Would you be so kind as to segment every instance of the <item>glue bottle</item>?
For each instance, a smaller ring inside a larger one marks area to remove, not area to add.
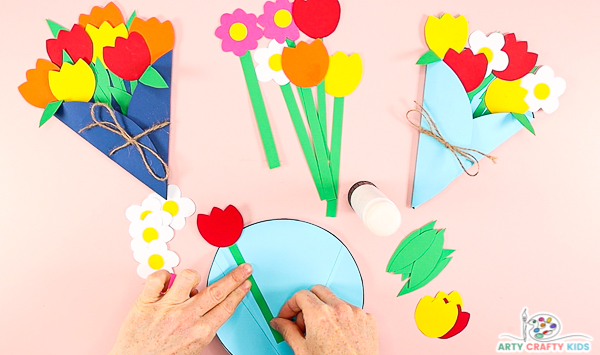
[[[381,236],[388,236],[397,231],[401,223],[401,215],[396,205],[381,192],[373,183],[366,181],[361,181],[354,184],[350,189],[348,194],[348,198],[350,205],[361,219],[367,228],[376,235]]]

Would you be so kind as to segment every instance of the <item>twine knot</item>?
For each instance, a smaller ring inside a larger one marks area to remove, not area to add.
[[[422,105],[415,101],[419,109],[412,109],[406,112],[406,117],[410,124],[419,130],[419,132],[431,137],[435,139],[451,151],[458,161],[461,167],[466,174],[473,177],[478,175],[480,168],[479,162],[472,153],[477,153],[490,159],[494,163],[496,163],[497,157],[486,154],[478,150],[458,146],[451,143],[444,139],[432,118]],[[410,119],[409,114],[412,112],[418,112],[425,120],[431,129],[426,129],[421,126],[416,124]],[[470,161],[477,166],[477,170],[474,174],[470,173],[464,165],[459,156],[461,156]]]
[[[113,148],[108,155],[111,156],[118,151],[131,145],[138,151],[145,166],[149,173],[158,181],[167,181],[169,174],[167,163],[158,155],[158,153],[144,144],[137,141],[141,138],[155,131],[163,128],[169,125],[170,121],[165,121],[154,125],[135,136],[131,136],[118,121],[114,112],[109,106],[104,103],[97,102],[91,106],[90,113],[93,123],[79,130],[78,134],[94,127],[100,127],[105,129],[122,137],[126,142],[120,146]],[[163,167],[165,173],[165,177],[159,177],[152,169],[147,160],[144,150],[156,157]],[[97,119],[95,108],[99,106],[106,109],[111,117],[113,122],[107,121],[101,121]]]

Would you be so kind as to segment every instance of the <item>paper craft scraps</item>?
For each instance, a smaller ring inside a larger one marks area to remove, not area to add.
[[[195,211],[195,206],[192,200],[181,196],[181,192],[177,185],[168,185],[167,200],[155,193],[150,194],[140,205],[133,205],[126,209],[126,217],[130,222],[129,233],[132,238],[131,247],[134,253],[134,259],[140,263],[138,267],[138,275],[143,278],[155,271],[163,269],[173,273],[173,267],[178,265],[179,259],[175,253],[169,250],[166,243],[173,239],[175,230],[181,230],[185,224],[185,218],[191,216]]]
[[[536,66],[537,54],[528,51],[528,42],[517,40],[515,34],[493,33],[487,36],[481,30],[474,31],[469,37],[467,21],[464,16],[454,17],[448,13],[438,18],[430,15],[425,25],[425,39],[430,49],[416,63],[427,66],[422,107],[417,110],[421,115],[420,125],[411,121],[407,112],[407,118],[420,132],[411,207],[415,208],[432,198],[444,189],[457,177],[463,173],[474,176],[479,172],[479,161],[483,156],[496,160],[489,154],[523,127],[533,133],[533,112],[543,109],[547,113],[553,113],[558,107],[558,98],[565,90],[566,85],[563,79],[555,76],[553,70],[547,66]],[[477,171],[473,173],[467,170],[477,164]]]
[[[403,287],[398,295],[399,296],[412,292],[424,286],[436,277],[445,268],[452,258],[448,256],[454,252],[454,250],[443,249],[445,229],[438,230],[434,228],[436,221],[434,221],[414,231],[404,238],[393,254],[388,263],[386,271],[390,273],[402,275],[402,281],[410,277]]]
[[[363,307],[363,285],[359,270],[350,252],[335,236],[320,227],[305,222],[294,220],[280,219],[259,222],[245,227],[236,244],[243,254],[244,260],[253,265],[253,276],[259,285],[269,309],[276,314],[293,294],[302,289],[309,289],[316,284],[322,284],[327,286],[342,299],[358,307]],[[268,325],[264,320],[253,293],[244,299],[231,318],[217,331],[217,335],[228,352],[235,355],[292,355],[293,352],[286,342],[277,343]],[[212,263],[208,278],[208,284],[212,284],[238,265],[229,248],[219,248]]]
[[[40,123],[40,127],[53,116],[57,118],[118,164],[161,196],[166,197],[169,173],[168,161],[170,111],[170,88],[174,31],[170,21],[161,22],[155,18],[143,20],[133,13],[126,22],[118,7],[112,2],[104,7],[94,7],[89,15],[81,14],[78,23],[73,25],[70,30],[47,19],[53,37],[45,42],[50,61],[38,58],[35,69],[27,70],[27,81],[18,88],[25,100],[34,106],[44,109]]]
[[[274,81],[280,88],[320,199],[327,200],[327,216],[336,217],[337,210],[344,98],[355,90],[362,78],[362,60],[357,53],[349,55],[339,52],[330,56],[323,42],[323,38],[330,35],[337,27],[340,17],[340,5],[338,0],[311,0],[301,1],[278,0],[265,2],[263,14],[257,17],[238,8],[231,14],[224,14],[221,18],[221,25],[215,33],[222,41],[222,49],[240,56],[250,96],[270,168],[279,166],[276,150],[258,81],[265,82]],[[332,131],[327,133],[327,94],[333,97]],[[316,40],[309,43],[304,41],[296,42],[300,31]],[[257,49],[259,39],[263,37],[271,39],[267,47]],[[254,60],[258,63],[255,69],[249,52],[255,49]],[[294,93],[293,85],[297,88],[298,100]],[[316,103],[313,90],[317,93]],[[303,109],[299,109],[298,99]]]
[[[454,291],[449,294],[440,291],[434,298],[430,296],[426,296],[419,301],[415,311],[415,319],[418,329],[425,335],[432,338],[448,339],[462,332],[466,327],[470,319],[470,313],[462,311],[463,304],[462,299],[459,293]]]

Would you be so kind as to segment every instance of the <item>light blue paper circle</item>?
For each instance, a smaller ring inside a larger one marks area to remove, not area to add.
[[[237,244],[245,260],[253,266],[253,275],[269,306],[272,313],[276,316],[283,305],[293,294],[302,289],[309,289],[316,284],[326,285],[340,298],[354,305],[362,308],[364,299],[362,279],[356,263],[345,245],[332,234],[316,225],[296,220],[279,219],[260,222],[245,227]],[[272,354],[293,355],[291,348],[284,342],[277,344],[252,295],[248,294],[233,315],[217,332],[218,337],[226,349],[233,355],[267,355]],[[228,248],[219,248],[210,269],[208,280],[209,286],[237,266]]]

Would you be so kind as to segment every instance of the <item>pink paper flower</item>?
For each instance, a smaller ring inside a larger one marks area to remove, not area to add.
[[[275,2],[267,1],[264,5],[264,14],[258,17],[258,22],[264,29],[265,38],[274,39],[279,43],[285,43],[286,38],[294,41],[299,38],[299,30],[292,18],[292,4],[287,0],[276,0]]]
[[[237,9],[231,14],[226,13],[222,15],[220,21],[222,25],[215,30],[215,35],[222,40],[222,50],[226,52],[232,51],[236,56],[243,56],[248,51],[257,48],[259,39],[263,37],[263,30],[257,26],[257,17],[253,14],[247,14],[243,9]]]

